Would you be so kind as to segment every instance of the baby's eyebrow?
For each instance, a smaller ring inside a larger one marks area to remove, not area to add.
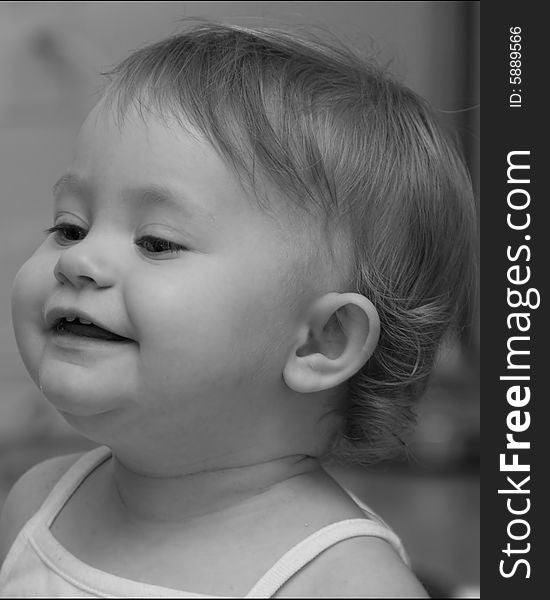
[[[196,202],[190,200],[187,196],[164,185],[155,183],[130,188],[126,188],[122,193],[123,200],[130,203],[139,203],[144,206],[153,205],[163,205],[183,213],[188,217],[197,217],[201,219],[207,219],[214,222],[214,216],[201,205]]]
[[[54,198],[57,199],[64,193],[68,193],[85,198],[92,196],[92,187],[90,184],[74,173],[69,172],[62,175],[53,186],[52,191]]]
[[[189,198],[178,191],[174,191],[166,185],[151,183],[146,185],[127,188],[122,191],[122,199],[129,203],[138,203],[143,206],[154,205],[164,205],[184,214],[188,217],[196,217],[211,221],[215,220],[213,215],[201,205],[196,202],[192,202]],[[59,199],[64,194],[71,194],[86,200],[93,200],[94,190],[91,184],[78,175],[72,172],[68,172],[61,176],[53,186],[53,194],[55,199]]]

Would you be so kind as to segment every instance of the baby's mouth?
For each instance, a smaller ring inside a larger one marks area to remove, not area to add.
[[[132,341],[127,338],[123,337],[87,321],[82,322],[79,318],[62,318],[54,325],[54,331],[61,335],[71,335],[102,340],[118,342],[127,342]]]

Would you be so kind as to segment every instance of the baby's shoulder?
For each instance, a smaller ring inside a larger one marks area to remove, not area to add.
[[[316,597],[351,598],[355,597],[428,598],[427,593],[412,572],[404,563],[392,547],[385,540],[375,537],[362,536],[345,540],[326,550],[289,580],[280,590],[276,597]]]
[[[37,464],[24,473],[13,486],[4,503],[0,517],[0,564],[2,563],[19,532],[28,520],[34,515],[60,478],[81,455],[79,453],[51,458]]]
[[[358,535],[346,538],[328,547],[292,576],[278,591],[277,597],[345,598],[350,597],[389,597],[428,598],[427,594],[415,576],[389,541],[374,535],[377,524],[372,535]],[[309,522],[312,532],[320,531],[327,526],[351,520],[365,519],[364,506],[337,482],[322,471],[318,471],[293,482],[293,512]],[[279,515],[279,520],[292,526],[292,520]],[[307,550],[303,559],[310,554]]]

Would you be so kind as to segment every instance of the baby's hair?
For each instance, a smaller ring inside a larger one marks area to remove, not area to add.
[[[255,29],[195,21],[183,32],[139,50],[110,71],[105,100],[122,119],[130,105],[176,119],[181,125],[191,124],[254,186],[257,171],[283,193],[291,204],[345,229],[352,258],[348,290],[365,295],[377,308],[382,325],[378,348],[362,369],[348,382],[347,400],[341,410],[343,425],[333,439],[327,458],[366,464],[385,458],[402,446],[405,434],[414,418],[413,406],[425,388],[442,338],[451,327],[458,331],[471,323],[475,280],[475,248],[476,212],[470,180],[460,153],[438,121],[435,111],[422,99],[385,72],[340,43],[322,41],[316,37],[264,28]]]

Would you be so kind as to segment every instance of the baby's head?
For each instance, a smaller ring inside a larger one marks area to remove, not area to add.
[[[134,53],[112,72],[103,97],[84,124],[72,169],[56,185],[56,230],[21,269],[14,288],[14,321],[17,340],[28,370],[50,400],[80,430],[101,442],[124,445],[123,426],[131,445],[139,433],[145,448],[161,439],[189,454],[185,440],[228,438],[211,451],[239,458],[240,446],[266,444],[265,459],[277,452],[277,443],[288,443],[290,452],[301,452],[299,436],[324,438],[306,450],[355,462],[373,462],[398,446],[432,368],[438,343],[450,326],[466,323],[472,290],[475,210],[468,175],[461,159],[423,100],[349,51],[278,32],[199,23],[186,32]],[[100,325],[101,329],[69,320],[74,317]],[[196,454],[194,460],[208,462],[209,457]]]

